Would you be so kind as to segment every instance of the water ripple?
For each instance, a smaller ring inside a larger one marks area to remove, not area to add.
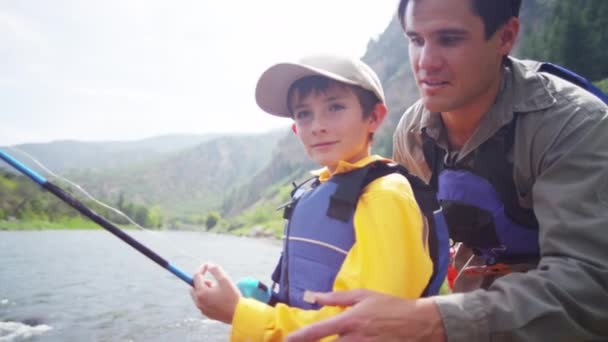
[[[19,341],[31,338],[31,337],[41,335],[48,331],[52,330],[52,327],[44,324],[36,325],[32,326],[19,322],[14,322],[9,321],[5,322],[0,322],[0,342],[12,342]]]

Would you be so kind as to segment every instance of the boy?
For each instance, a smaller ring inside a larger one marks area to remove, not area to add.
[[[235,286],[217,265],[204,264],[194,278],[195,288],[192,292],[193,300],[206,316],[233,325],[231,340],[264,341],[283,340],[289,332],[319,320],[333,316],[345,309],[338,307],[319,307],[307,297],[307,292],[321,292],[359,288],[371,289],[403,298],[417,298],[423,293],[432,273],[432,262],[425,248],[426,243],[423,231],[423,219],[409,183],[404,176],[394,173],[375,179],[365,187],[356,204],[356,210],[343,220],[334,217],[328,208],[333,196],[337,194],[337,180],[371,163],[387,163],[391,160],[370,154],[372,139],[387,113],[382,86],[373,70],[359,60],[333,56],[316,56],[303,59],[300,63],[282,63],[273,66],[263,73],[257,84],[256,99],[259,106],[269,114],[293,118],[293,130],[303,145],[309,157],[324,168],[316,172],[319,184],[298,198],[286,229],[286,236],[280,272],[278,302],[275,307],[250,299],[241,297]],[[217,280],[216,285],[202,277],[208,272]]]

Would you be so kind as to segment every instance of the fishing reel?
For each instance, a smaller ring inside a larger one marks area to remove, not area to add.
[[[239,280],[236,285],[243,297],[248,298],[252,298],[266,304],[273,305],[276,303],[276,297],[272,289],[265,285],[265,284],[254,278],[247,277]]]

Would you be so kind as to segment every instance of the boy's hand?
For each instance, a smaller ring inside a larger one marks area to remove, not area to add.
[[[224,323],[231,324],[238,301],[240,297],[240,293],[234,284],[223,270],[222,268],[214,264],[206,263],[201,266],[193,278],[194,282],[194,287],[191,291],[191,295],[195,304],[201,311],[206,316],[212,319],[224,322]],[[208,271],[216,280],[215,284],[210,280],[204,278],[204,276]]]

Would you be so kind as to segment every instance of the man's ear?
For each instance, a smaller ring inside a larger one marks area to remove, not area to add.
[[[297,127],[295,123],[292,123],[292,127],[291,128],[293,133],[297,135],[298,134],[297,131]]]
[[[518,17],[512,17],[505,23],[498,33],[499,35],[499,47],[501,54],[506,55],[510,54],[511,50],[512,50],[516,43],[520,25]]]
[[[388,110],[385,104],[383,103],[377,103],[374,108],[369,118],[370,120],[370,132],[375,132],[379,127],[384,120],[387,114]]]

